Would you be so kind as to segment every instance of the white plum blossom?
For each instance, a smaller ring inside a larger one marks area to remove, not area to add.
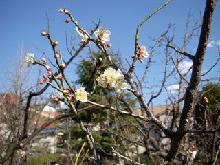
[[[113,88],[117,89],[117,90],[121,89],[125,89],[129,86],[128,85],[124,79],[124,76],[120,70],[121,69],[116,70],[111,67],[110,67],[106,69],[103,74],[100,75],[97,79],[99,85],[106,88],[106,87]]]
[[[149,55],[148,51],[147,51],[145,46],[142,45],[139,49],[138,53],[139,53],[140,58],[144,58],[142,57],[147,58]]]
[[[85,43],[88,42],[89,36],[89,35],[85,30],[81,29],[80,30],[77,26],[76,29],[76,30],[80,37],[81,41],[81,42]]]
[[[143,62],[143,58],[145,58],[149,57],[149,54],[145,46],[141,45],[143,46],[139,46],[138,45],[137,50],[134,56],[135,58],[136,56],[141,63]]]
[[[33,53],[27,53],[25,57],[25,63],[27,63],[29,65],[33,64],[35,62],[34,55]]]
[[[84,87],[81,87],[75,91],[75,96],[76,100],[83,102],[87,102],[87,98],[88,92],[86,92]]]
[[[109,41],[110,41],[110,37],[111,33],[110,31],[103,28],[100,28],[98,29],[94,32],[95,36],[99,39],[102,44],[104,44]]]

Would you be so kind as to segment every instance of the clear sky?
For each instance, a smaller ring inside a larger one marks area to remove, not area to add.
[[[165,1],[159,0],[76,0],[0,0],[0,55],[1,59],[0,64],[1,69],[0,76],[1,86],[3,83],[5,73],[13,67],[13,61],[17,60],[22,47],[26,52],[32,52],[36,55],[41,54],[39,50],[50,52],[48,45],[45,39],[40,36],[41,31],[47,27],[47,21],[46,16],[47,14],[50,20],[51,31],[53,35],[60,43],[60,48],[65,53],[65,32],[71,35],[74,31],[73,27],[64,23],[64,16],[56,11],[60,8],[65,7],[71,10],[74,15],[81,25],[88,29],[94,26],[93,21],[101,20],[103,26],[110,30],[112,32],[111,39],[111,43],[115,52],[119,52],[123,58],[129,58],[133,55],[135,29],[140,20],[156,8]],[[173,0],[169,6],[164,9],[150,20],[142,29],[140,41],[147,47],[149,46],[151,37],[156,37],[163,32],[170,22],[175,28],[176,36],[175,43],[180,44],[183,38],[183,34],[185,22],[188,13],[191,12],[194,19],[200,19],[200,15],[204,10],[205,0]],[[210,40],[212,43],[208,49],[208,51],[204,70],[206,70],[211,63],[214,62],[217,56],[216,42],[220,39],[220,4],[218,2],[214,17],[214,21]],[[187,48],[189,52],[195,52],[196,42]],[[159,62],[155,65],[160,65],[160,60]]]

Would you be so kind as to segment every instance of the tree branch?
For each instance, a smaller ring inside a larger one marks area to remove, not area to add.
[[[194,59],[194,56],[193,55],[188,53],[184,51],[182,51],[174,47],[173,45],[169,44],[168,43],[167,47],[171,48],[176,52],[185,56],[192,60]]]

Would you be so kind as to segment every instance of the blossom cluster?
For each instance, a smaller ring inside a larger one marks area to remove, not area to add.
[[[121,69],[116,70],[111,67],[110,67],[106,69],[103,74],[100,75],[97,79],[99,85],[105,88],[114,88],[118,90],[122,89],[126,89],[128,86],[128,85],[124,79],[124,76],[120,70]]]

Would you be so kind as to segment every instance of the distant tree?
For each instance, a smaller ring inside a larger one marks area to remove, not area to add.
[[[210,83],[204,87],[202,91],[202,95],[206,97],[207,99],[208,114],[207,114],[209,125],[217,127],[220,123],[220,84]]]
[[[131,133],[134,132],[135,128],[131,128],[135,125],[135,120],[129,117],[124,116],[122,117],[116,112],[110,112],[109,109],[105,109],[97,107],[92,107],[84,111],[80,112],[79,116],[79,120],[84,122],[89,125],[93,135],[96,142],[96,146],[102,163],[110,163],[111,160],[113,164],[115,158],[112,156],[111,147],[117,145],[123,153],[126,150],[125,143],[122,143],[123,139],[119,137],[125,134],[116,128],[123,125],[128,128],[127,131]],[[104,88],[97,84],[97,79],[99,75],[110,65],[108,61],[103,61],[106,59],[102,59],[103,54],[99,53],[92,53],[90,59],[85,60],[81,61],[78,67],[77,71],[79,78],[77,81],[78,85],[84,86],[86,91],[87,91],[93,94],[89,96],[89,100],[101,104],[108,104],[112,106],[119,106],[123,109],[127,109],[124,105],[117,102],[116,98],[114,98],[114,91],[108,90]],[[72,131],[72,148],[80,150],[81,146],[86,142],[86,139],[82,139],[84,133],[82,129],[80,129],[80,125],[73,124]],[[131,97],[131,94],[127,93],[126,96],[130,104],[134,107],[136,102],[134,98]],[[111,59],[118,62],[120,61],[119,57],[111,55]],[[80,107],[83,108],[83,106]]]
[[[194,137],[190,140],[195,140],[197,144],[199,153],[198,154],[198,158],[200,159],[196,160],[201,163],[213,162],[216,154],[220,145],[220,140],[219,142],[218,134],[220,118],[219,119],[220,113],[220,108],[219,110],[220,102],[220,85],[215,83],[210,83],[206,85],[205,85],[200,93],[201,93],[201,95],[200,99],[195,108],[195,122],[194,129],[198,128],[201,130],[201,134],[195,135],[197,136],[191,136]],[[209,134],[204,134],[204,133],[207,129],[212,130]]]

